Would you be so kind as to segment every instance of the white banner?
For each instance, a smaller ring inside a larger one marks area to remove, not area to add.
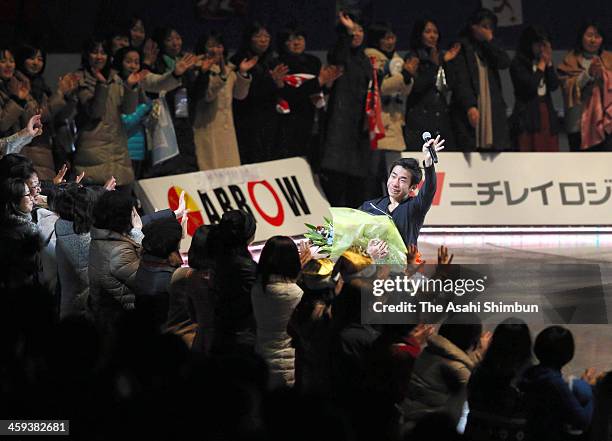
[[[436,167],[438,186],[434,201],[425,219],[425,226],[597,226],[612,225],[612,153],[532,153],[470,154],[441,152]],[[405,152],[404,157],[411,157],[411,153]]]
[[[489,9],[495,13],[498,19],[497,26],[502,27],[521,25],[523,23],[522,8],[522,0],[481,0],[482,7]]]
[[[146,213],[167,208],[176,209],[180,192],[185,190],[188,210],[187,237],[181,242],[181,251],[187,251],[191,242],[191,237],[199,225],[217,223],[225,211],[239,209],[249,212],[254,216],[257,222],[255,241],[263,241],[274,235],[302,235],[306,230],[304,223],[321,224],[324,216],[329,216],[329,204],[315,185],[310,167],[303,158],[292,158],[283,160],[223,169],[141,180],[136,187],[136,192],[141,200]]]

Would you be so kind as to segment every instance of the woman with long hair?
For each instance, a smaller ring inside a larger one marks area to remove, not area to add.
[[[291,338],[287,332],[287,326],[294,310],[302,297],[303,291],[296,283],[301,266],[297,247],[290,237],[282,236],[273,236],[266,243],[262,251],[257,267],[257,280],[251,292],[251,296],[257,329],[256,352],[261,355],[268,364],[269,372],[269,386],[272,388],[292,386],[295,380],[295,350],[291,344]]]

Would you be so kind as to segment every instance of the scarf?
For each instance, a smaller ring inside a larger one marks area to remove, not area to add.
[[[481,148],[490,149],[493,144],[493,127],[489,79],[487,66],[482,61],[477,52],[475,52],[475,56],[477,64],[479,81],[478,109],[480,115],[480,119],[476,128],[476,147]]]

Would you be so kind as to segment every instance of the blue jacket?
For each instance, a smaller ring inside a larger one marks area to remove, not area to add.
[[[122,120],[128,136],[128,148],[130,159],[135,160],[144,160],[146,151],[146,140],[145,129],[143,125],[144,119],[149,113],[152,107],[151,101],[146,103],[142,103],[137,106],[136,111],[130,114],[122,114]]]
[[[416,197],[410,197],[402,202],[390,213],[388,209],[390,202],[389,196],[364,202],[360,208],[360,210],[376,215],[386,214],[392,218],[402,237],[406,245],[417,244],[418,236],[426,215],[432,203],[437,187],[437,183],[435,171],[435,166],[425,167],[425,179],[424,183]]]
[[[594,402],[590,385],[582,380],[574,380],[572,392],[559,370],[544,366],[538,365],[527,370],[519,387],[525,394],[525,409],[528,416],[526,431],[528,440],[547,441],[556,441],[570,438],[567,434],[569,427],[573,430],[585,430],[590,426],[594,408]]]

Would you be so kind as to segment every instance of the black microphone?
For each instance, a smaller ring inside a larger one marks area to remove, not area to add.
[[[432,159],[433,163],[438,163],[438,160],[437,153],[434,148],[432,143],[427,148],[429,152]],[[427,132],[423,132],[422,137],[423,141],[426,143],[432,139],[430,132],[425,131]]]

